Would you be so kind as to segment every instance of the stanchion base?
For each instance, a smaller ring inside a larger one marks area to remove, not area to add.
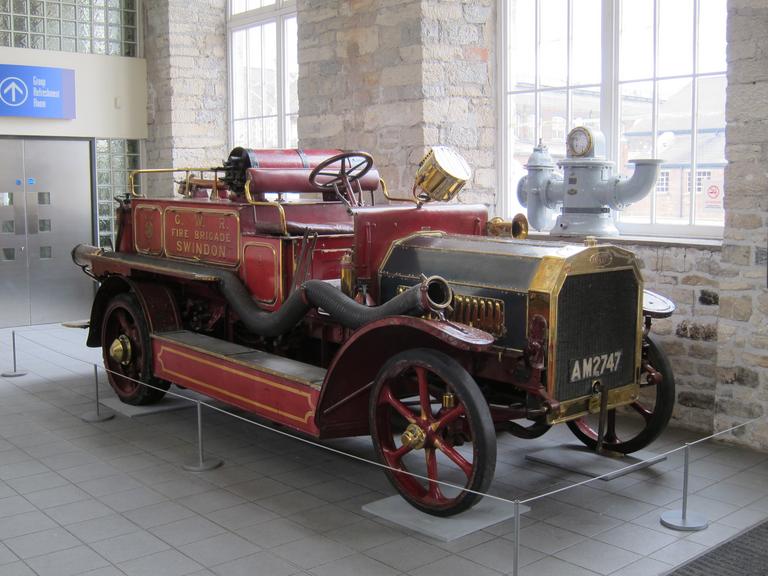
[[[184,464],[182,467],[184,470],[194,472],[202,472],[212,470],[217,468],[223,465],[223,460],[216,458],[209,458],[205,459],[201,462],[198,461],[192,464]]]
[[[106,410],[101,410],[97,413],[96,411],[90,411],[85,413],[80,416],[81,420],[90,423],[101,422],[109,420],[115,417],[115,415],[113,412]]]
[[[28,374],[26,371],[15,371],[13,372],[5,372],[0,374],[0,376],[4,377],[9,378],[24,376]]]
[[[684,531],[699,531],[708,528],[708,520],[702,515],[695,513],[687,512],[686,517],[682,517],[682,510],[671,510],[663,513],[660,518],[660,523],[666,527],[673,530]]]

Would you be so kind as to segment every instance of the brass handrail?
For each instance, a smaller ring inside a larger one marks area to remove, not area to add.
[[[165,173],[186,172],[186,184],[185,189],[188,189],[192,172],[206,172],[214,172],[214,185],[213,189],[216,190],[218,181],[218,172],[222,169],[196,167],[194,168],[171,168],[149,169],[138,169],[130,172],[128,178],[129,192],[131,197],[138,198],[144,197],[144,194],[137,194],[135,190],[135,176],[142,174],[156,174]]]
[[[393,197],[388,194],[388,189],[384,180],[380,178],[380,183],[384,197],[389,201],[402,202],[406,202],[413,203],[420,207],[421,201],[416,197],[415,192],[415,186],[413,192],[413,198],[405,197]]]
[[[269,206],[277,209],[280,221],[281,232],[283,235],[287,235],[287,221],[284,208],[279,202],[259,201],[254,201],[254,200],[250,191],[250,180],[246,181],[244,191],[247,202],[253,206]]]

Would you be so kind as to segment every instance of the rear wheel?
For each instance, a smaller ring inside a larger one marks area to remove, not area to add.
[[[152,362],[149,330],[144,314],[136,297],[130,293],[121,293],[112,298],[107,306],[102,320],[101,341],[104,361],[110,385],[122,402],[134,405],[152,404],[163,398],[169,386],[167,382],[153,377],[151,370]],[[163,389],[159,390],[141,384],[142,382]]]
[[[379,372],[370,398],[369,415],[373,442],[381,462],[389,467],[385,471],[392,484],[409,503],[421,511],[438,516],[450,516],[468,509],[480,500],[482,495],[465,491],[485,492],[493,477],[496,461],[496,438],[489,408],[476,383],[460,364],[443,353],[428,349],[416,349],[400,353],[389,360]],[[437,481],[447,482],[454,486],[439,485]]]
[[[606,431],[604,437],[604,447],[609,450],[627,454],[643,449],[656,439],[666,427],[673,411],[675,399],[675,384],[673,371],[666,355],[650,334],[644,341],[643,346],[644,371],[641,375],[641,394],[639,399],[628,406],[608,411]],[[568,422],[568,426],[577,438],[589,448],[595,450],[597,445],[598,415],[590,415]]]

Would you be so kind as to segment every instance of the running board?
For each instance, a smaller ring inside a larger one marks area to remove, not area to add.
[[[319,434],[313,418],[326,370],[321,368],[237,344],[188,331],[153,333],[154,374],[158,377],[255,413],[268,419],[314,435]]]

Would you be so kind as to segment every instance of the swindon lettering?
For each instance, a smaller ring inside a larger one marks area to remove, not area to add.
[[[235,256],[231,251],[234,236],[227,225],[227,218],[223,217],[211,216],[206,217],[201,214],[188,214],[174,213],[173,224],[169,229],[170,237],[173,242],[173,250],[180,255],[198,257],[211,257],[224,259]],[[189,216],[193,216],[195,221],[191,222]]]

